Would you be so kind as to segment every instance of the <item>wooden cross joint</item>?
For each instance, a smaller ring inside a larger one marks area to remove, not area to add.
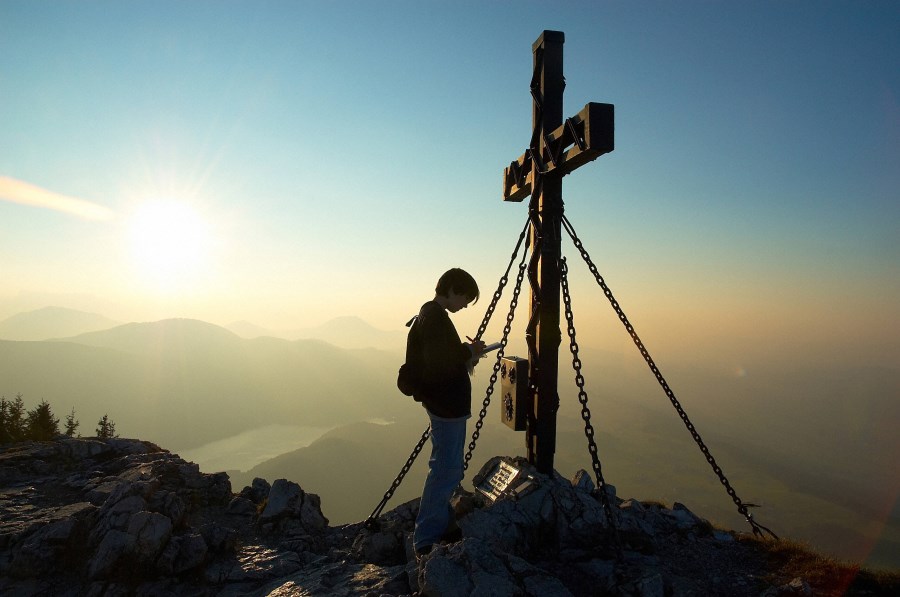
[[[561,177],[583,165],[614,149],[614,105],[590,102],[577,115],[568,119],[551,133],[545,136],[543,147],[539,152],[531,148],[504,169],[503,194],[503,201],[520,202],[532,193],[535,169],[541,175],[553,175]]]

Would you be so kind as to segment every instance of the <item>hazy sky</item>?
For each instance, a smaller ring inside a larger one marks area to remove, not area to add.
[[[565,178],[566,212],[645,341],[675,356],[693,355],[737,364],[756,355],[789,354],[895,365],[900,358],[900,2],[411,2],[161,2],[0,0],[0,316],[52,304],[99,312],[124,321],[184,316],[225,324],[238,319],[281,328],[315,325],[337,316],[355,314],[384,329],[397,329],[428,298],[438,275],[453,265],[469,269],[481,283],[486,300],[458,318],[460,329],[473,332],[525,221],[526,205],[501,202],[501,170],[524,151],[530,137],[532,44],[545,28],[565,32],[566,115],[574,115],[588,100],[616,104],[616,150]],[[577,318],[612,349],[628,343],[600,292],[590,287],[570,245],[563,245],[572,262]]]

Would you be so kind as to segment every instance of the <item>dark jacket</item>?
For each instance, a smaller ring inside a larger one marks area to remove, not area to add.
[[[439,417],[454,418],[471,415],[471,384],[466,364],[471,357],[471,352],[467,346],[462,343],[445,309],[433,300],[423,305],[419,312],[417,324],[421,338],[423,365],[423,378],[420,388],[415,397],[422,402],[431,413]]]

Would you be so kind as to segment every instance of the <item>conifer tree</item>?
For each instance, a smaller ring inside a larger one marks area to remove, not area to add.
[[[20,441],[25,438],[26,425],[24,403],[21,394],[17,394],[15,399],[11,401],[6,400],[4,396],[0,401],[0,443],[10,443]]]
[[[65,435],[69,437],[74,437],[76,430],[81,423],[75,419],[75,410],[73,406],[71,413],[67,416],[66,420],[65,429]]]
[[[115,423],[110,420],[107,414],[104,414],[102,418],[98,422],[98,426],[96,430],[96,436],[102,439],[119,437],[115,432]]]
[[[57,435],[59,435],[59,420],[53,414],[50,405],[46,400],[42,400],[40,404],[32,410],[28,412],[26,426],[26,437],[30,439],[41,441],[53,439]]]
[[[4,444],[10,442],[7,426],[9,404],[4,395],[0,399],[0,444]]]

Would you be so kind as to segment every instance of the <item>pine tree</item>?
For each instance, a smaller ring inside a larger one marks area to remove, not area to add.
[[[28,439],[43,441],[52,439],[59,434],[59,422],[58,418],[54,417],[49,404],[46,400],[42,400],[40,404],[32,410],[28,412],[26,424],[26,435]]]
[[[108,415],[104,414],[102,418],[98,422],[98,426],[96,430],[96,436],[102,439],[119,437],[115,432],[115,423],[108,419]]]
[[[6,400],[4,396],[0,401],[0,443],[10,443],[20,441],[25,438],[25,413],[24,404],[21,394],[17,394],[16,398],[12,401]]]
[[[65,435],[69,437],[74,437],[76,430],[81,423],[75,419],[75,410],[73,406],[71,413],[67,416],[66,420],[65,431]]]
[[[10,439],[7,427],[9,404],[4,395],[0,399],[0,444],[9,443]]]

